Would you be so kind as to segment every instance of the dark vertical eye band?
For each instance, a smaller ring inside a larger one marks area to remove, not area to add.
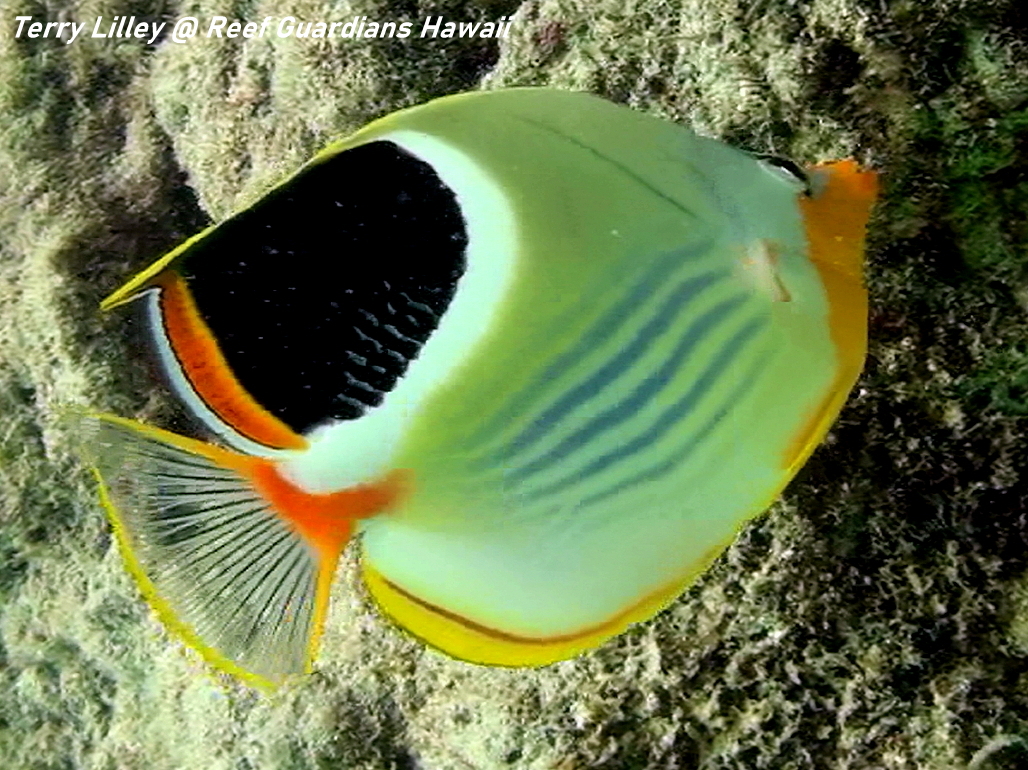
[[[793,179],[801,185],[804,195],[809,196],[813,194],[813,189],[811,181],[807,173],[797,164],[789,159],[768,154],[757,153],[753,155],[767,167],[774,170],[787,178]]]

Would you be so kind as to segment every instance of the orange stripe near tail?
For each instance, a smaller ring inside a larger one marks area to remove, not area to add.
[[[200,399],[221,419],[245,437],[269,447],[280,449],[301,449],[307,446],[306,440],[258,403],[239,382],[225,358],[216,339],[200,314],[184,279],[175,270],[167,270],[152,281],[160,290],[161,314],[168,339],[184,375]]]
[[[111,415],[93,415],[83,419],[90,432],[83,444],[101,484],[101,495],[129,570],[165,625],[217,667],[260,687],[273,688],[290,675],[308,672],[317,651],[326,618],[331,585],[337,564],[358,519],[372,516],[392,506],[404,492],[406,481],[399,471],[379,481],[332,493],[310,494],[292,483],[273,460],[249,456]]]
[[[337,558],[351,537],[356,520],[373,516],[393,506],[402,495],[406,485],[404,471],[395,471],[379,482],[354,486],[340,491],[328,493],[311,493],[304,491],[280,474],[277,463],[266,459],[236,455],[233,461],[240,463],[240,471],[283,520],[292,526],[326,558]]]

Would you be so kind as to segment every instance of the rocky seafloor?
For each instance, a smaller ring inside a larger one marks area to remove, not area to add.
[[[1028,31],[1018,3],[896,0],[549,0],[526,2],[256,0],[236,3],[0,0],[0,766],[6,770],[378,769],[941,768],[988,770],[1028,767]],[[452,661],[394,630],[367,602],[350,558],[340,575],[321,657],[314,674],[267,697],[210,670],[197,655],[166,635],[128,577],[62,415],[69,405],[84,405],[175,426],[182,418],[153,378],[129,314],[100,315],[97,302],[126,277],[190,234],[253,200],[331,139],[389,111],[460,90],[541,84],[593,92],[751,150],[811,161],[851,155],[880,171],[884,187],[869,239],[870,345],[866,370],[830,436],[767,515],[756,519],[703,577],[667,611],[588,655],[539,670],[495,670]],[[326,19],[490,19],[515,13],[507,41],[195,39],[184,45],[135,39],[15,39],[15,16],[78,21],[116,15]]]

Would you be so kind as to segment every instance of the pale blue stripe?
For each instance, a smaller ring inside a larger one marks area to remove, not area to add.
[[[494,455],[494,460],[506,461],[530,448],[552,430],[555,424],[562,420],[576,408],[597,396],[646,354],[654,340],[668,329],[677,318],[682,306],[724,276],[720,273],[707,273],[682,282],[662,304],[655,314],[636,334],[633,340],[623,347],[593,374],[565,393],[549,406],[524,430],[509,443]]]
[[[657,479],[679,466],[688,459],[731,410],[754,386],[763,369],[770,359],[770,355],[764,355],[754,363],[750,370],[724,401],[723,405],[716,412],[699,430],[671,451],[665,460],[582,500],[581,507],[586,507],[643,483]]]
[[[709,391],[723,373],[738,355],[740,350],[765,325],[764,318],[755,318],[738,330],[684,395],[658,415],[650,427],[631,440],[597,458],[583,468],[525,496],[525,500],[532,500],[559,492],[575,484],[580,483],[626,460],[642,449],[650,446],[660,439],[689,413]]]
[[[686,358],[706,336],[747,299],[743,294],[718,303],[698,317],[684,333],[675,348],[653,376],[645,376],[641,383],[628,396],[593,418],[554,447],[530,462],[510,472],[508,478],[514,482],[526,479],[586,446],[601,434],[630,419],[654,399],[674,378]]]
[[[467,439],[467,446],[472,447],[529,408],[538,398],[538,393],[548,383],[558,379],[562,374],[575,368],[588,356],[614,336],[637,311],[644,310],[661,287],[673,274],[675,270],[690,260],[700,256],[711,248],[711,242],[705,241],[690,248],[670,252],[657,259],[625,296],[584,332],[572,348],[558,356],[531,384],[520,391]]]

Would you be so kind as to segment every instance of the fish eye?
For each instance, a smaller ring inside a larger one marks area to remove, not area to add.
[[[756,154],[756,158],[762,167],[775,176],[799,187],[807,197],[813,193],[810,177],[799,165],[789,159],[767,154]]]

